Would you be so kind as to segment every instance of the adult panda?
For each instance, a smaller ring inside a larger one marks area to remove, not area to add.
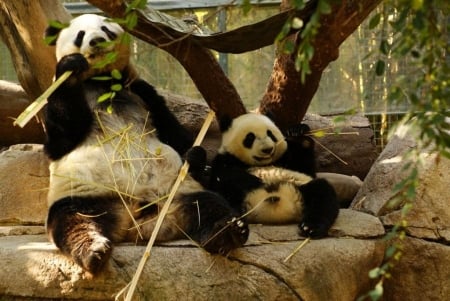
[[[147,240],[153,231],[157,216],[176,179],[182,163],[181,155],[191,146],[192,137],[168,109],[164,100],[151,85],[138,77],[130,63],[129,47],[122,41],[123,29],[117,24],[97,15],[87,14],[74,18],[66,28],[48,27],[46,36],[56,36],[56,79],[69,70],[72,74],[49,98],[45,110],[45,122],[47,138],[44,148],[50,160],[50,181],[48,195],[49,210],[46,225],[50,238],[62,252],[72,257],[75,262],[88,272],[95,274],[101,271],[111,255],[113,242]],[[225,253],[244,244],[248,236],[248,226],[237,218],[237,214],[219,194],[206,190],[197,182],[188,176],[179,188],[156,239],[164,241],[182,238],[186,234],[211,253]],[[123,89],[116,89],[109,99],[99,103],[99,97],[111,92],[112,85],[120,85]],[[102,67],[96,67],[112,53],[117,57],[115,61]],[[111,76],[112,70],[119,70],[122,76]]]
[[[191,164],[191,175],[211,189],[223,195],[234,208],[241,211],[249,223],[275,224],[298,223],[301,235],[316,238],[325,236],[337,217],[339,210],[339,204],[333,187],[324,179],[316,178],[314,148],[314,141],[305,134],[310,129],[305,125],[301,125],[291,128],[286,138],[276,125],[266,116],[249,112],[234,119],[225,117],[219,120],[222,136],[222,142],[217,154],[212,161],[210,169],[205,174],[206,158],[206,152],[200,147],[196,147],[188,151],[188,160]]]

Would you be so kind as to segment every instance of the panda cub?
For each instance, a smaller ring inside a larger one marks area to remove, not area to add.
[[[314,140],[303,134],[310,129],[305,125],[293,127],[286,138],[275,124],[266,116],[249,112],[234,119],[223,118],[219,121],[222,134],[222,142],[217,155],[212,161],[210,170],[205,174],[206,152],[200,147],[192,148],[188,153],[192,176],[202,182],[211,189],[223,195],[234,208],[241,211],[249,223],[275,224],[298,223],[301,235],[316,238],[325,236],[337,217],[339,210],[339,206],[336,194],[332,186],[324,179],[317,179],[315,171]]]
[[[181,156],[191,145],[193,138],[169,110],[164,100],[151,85],[138,77],[130,63],[129,47],[121,39],[124,32],[119,25],[97,15],[87,14],[73,19],[68,26],[62,29],[48,27],[46,36],[55,36],[57,64],[55,77],[59,78],[65,71],[72,71],[72,75],[49,97],[45,110],[45,122],[47,138],[44,148],[50,160],[50,181],[48,195],[49,210],[46,225],[49,237],[62,252],[68,255],[87,272],[95,274],[102,270],[111,254],[113,243],[146,240],[151,236],[158,215],[178,175],[182,162]],[[204,189],[200,183],[187,176],[177,192],[157,237],[158,242],[182,238],[187,235],[208,251],[214,253],[225,253],[244,244],[248,236],[248,226],[237,218],[238,214],[220,194]],[[121,85],[105,102],[99,102],[99,97],[111,92],[112,85]],[[117,57],[113,63],[101,67],[100,62],[112,53]],[[111,77],[111,72],[116,69],[122,75]]]

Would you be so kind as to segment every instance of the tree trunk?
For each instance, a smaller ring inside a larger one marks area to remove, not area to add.
[[[69,15],[65,10],[60,1],[52,0],[41,0],[37,1],[19,0],[12,1],[4,0],[0,0],[0,35],[2,39],[10,51],[13,62],[19,81],[29,96],[36,99],[51,83],[56,63],[54,53],[43,41],[43,36],[45,29],[48,25],[48,20],[57,19],[61,21],[65,21],[69,19]]]
[[[323,71],[329,63],[337,59],[339,54],[338,51],[340,45],[362,22],[367,16],[382,0],[366,0],[362,1],[342,0],[332,5],[332,13],[321,16],[321,26],[313,44],[315,50],[314,55],[310,63],[311,73],[307,75],[304,83],[302,84],[300,78],[300,73],[295,70],[295,58],[294,54],[290,55],[284,54],[280,51],[275,61],[273,71],[259,108],[260,112],[266,114],[270,114],[280,128],[285,129],[302,121],[312,99],[317,90]],[[283,0],[282,8],[286,7],[290,1]],[[289,39],[296,39],[292,35]]]

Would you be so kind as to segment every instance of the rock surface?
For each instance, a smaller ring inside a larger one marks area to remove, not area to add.
[[[43,224],[46,215],[47,207],[47,192],[49,172],[48,169],[48,162],[42,150],[42,145],[16,145],[11,147],[7,150],[0,153],[0,224]]]
[[[210,255],[187,240],[177,241],[154,247],[151,252],[151,256],[141,276],[135,296],[137,300],[340,300],[354,300],[370,288],[369,277],[362,277],[383,260],[384,244],[379,238],[384,232],[382,225],[378,219],[366,214],[343,209],[333,231],[340,236],[310,241],[296,253],[292,254],[302,241],[298,235],[296,226],[266,226],[256,225],[251,228],[251,236],[245,247],[233,251],[227,257]],[[0,236],[0,258],[5,259],[4,266],[0,271],[0,295],[7,297],[18,296],[32,300],[36,298],[66,298],[86,300],[112,300],[116,294],[130,282],[145,248],[141,246],[121,245],[115,247],[108,269],[102,274],[90,280],[72,261],[64,256],[42,235]],[[352,226],[354,218],[365,225],[365,229],[358,233],[346,233]]]
[[[425,150],[420,154],[422,165],[419,169],[419,179],[415,198],[412,208],[406,217],[408,234],[415,237],[450,243],[450,160]],[[417,146],[416,139],[416,130],[406,127],[401,127],[396,133],[394,137],[386,147],[371,169],[352,204],[353,209],[361,210],[380,217],[385,225],[392,226],[401,218],[401,206],[389,207],[389,201],[393,195],[393,189],[395,184],[407,175],[403,169],[408,160],[404,159],[408,150]]]

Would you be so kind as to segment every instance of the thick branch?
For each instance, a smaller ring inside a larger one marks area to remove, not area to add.
[[[238,93],[235,88],[223,72],[217,61],[209,50],[188,39],[177,39],[167,28],[149,21],[145,16],[139,14],[138,25],[130,32],[135,36],[166,51],[177,59],[186,70],[210,107],[215,111],[219,118],[223,114],[234,116],[244,113],[245,109]],[[123,1],[118,1],[90,0],[88,1],[112,17],[123,17],[125,10],[125,6]]]
[[[340,45],[362,22],[367,16],[382,0],[366,0],[362,1],[342,0],[333,5],[331,13],[322,17],[320,31],[316,37],[314,43],[315,53],[311,63],[311,74],[308,75],[304,84],[301,84],[300,75],[294,68],[295,57],[291,55],[279,54],[275,62],[273,71],[266,90],[266,93],[261,102],[260,109],[261,113],[271,113],[274,117],[277,124],[283,129],[299,122],[302,120],[319,85],[323,70],[327,67],[330,62],[338,58],[338,50]]]

